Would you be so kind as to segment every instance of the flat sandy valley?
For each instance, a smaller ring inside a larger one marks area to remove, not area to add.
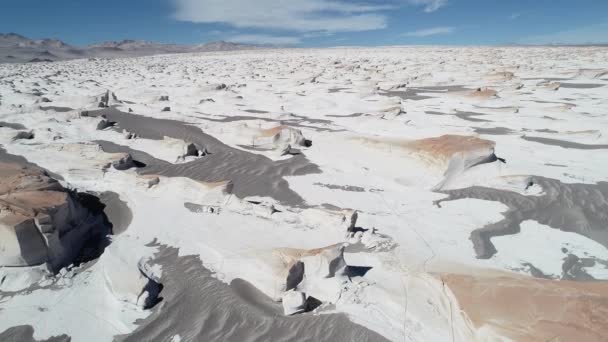
[[[0,64],[0,341],[597,341],[605,341],[608,334],[608,58],[608,47],[396,47],[388,48],[274,49],[110,59],[86,59],[49,63]]]

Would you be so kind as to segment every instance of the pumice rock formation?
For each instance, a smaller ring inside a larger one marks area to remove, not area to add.
[[[122,103],[121,100],[120,102],[114,92],[107,90],[104,94],[99,97],[98,106],[100,108],[105,108]]]
[[[103,259],[105,280],[108,288],[117,299],[131,304],[143,309],[147,309],[151,308],[159,302],[159,295],[162,291],[163,287],[160,281],[160,275],[152,267],[149,260],[145,259],[134,259],[133,255],[129,255],[117,253],[108,253]]]
[[[111,163],[112,166],[117,170],[123,171],[133,167],[135,167],[135,163],[131,155],[127,153],[122,153],[124,154],[118,154],[115,159]]]
[[[282,299],[282,303],[284,310],[284,314],[287,316],[296,314],[305,311],[306,307],[306,295],[299,291],[293,290],[289,290],[283,295]]]
[[[272,139],[275,146],[283,146],[287,145],[309,147],[312,143],[304,137],[301,130],[295,129],[291,127],[285,126],[279,126],[268,130],[268,134],[272,134]]]
[[[1,163],[0,171],[0,266],[30,266],[48,263],[50,270],[57,270],[73,261],[86,241],[93,236],[103,234],[107,230],[102,216],[92,212],[81,203],[77,194],[66,189],[58,182],[50,177],[42,170],[18,165]]]
[[[608,157],[608,49],[604,47],[340,47],[328,49],[272,49],[143,57],[138,53],[150,43],[120,42],[94,47],[101,58],[46,63],[0,64],[0,163],[29,165],[0,197],[0,341],[48,340],[60,335],[73,342],[208,341],[370,342],[391,341],[572,341],[605,342],[608,274]],[[28,55],[27,59],[64,59],[53,44],[0,36],[20,44],[47,45],[50,54]],[[107,229],[86,229],[101,213],[95,210],[97,198],[108,221]],[[33,140],[13,139],[18,132],[35,132]],[[134,58],[109,59],[132,50]],[[10,54],[0,46],[0,62]],[[0,185],[10,181],[8,176],[0,175]],[[49,175],[35,173],[43,167]]]

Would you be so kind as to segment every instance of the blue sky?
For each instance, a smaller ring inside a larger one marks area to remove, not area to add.
[[[339,0],[111,0],[95,1],[73,0],[0,0],[0,32],[14,32],[36,39],[51,37],[61,39],[71,44],[80,45],[109,40],[136,39],[180,43],[200,43],[223,40],[247,43],[289,45],[305,47],[355,45],[363,46],[432,44],[451,45],[490,45],[516,43],[533,44],[564,43],[570,44],[608,42],[608,0]]]

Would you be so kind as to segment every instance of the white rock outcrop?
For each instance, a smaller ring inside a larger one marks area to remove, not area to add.
[[[306,307],[306,295],[303,293],[295,290],[291,290],[284,293],[282,297],[282,303],[285,315],[293,315],[305,311]]]
[[[50,177],[42,170],[32,167],[25,167],[15,164],[0,164],[0,266],[31,266],[47,263],[52,270],[57,270],[73,261],[88,238],[103,226],[102,217],[91,212],[81,204],[77,195],[64,188],[60,183]]]
[[[106,284],[111,292],[118,300],[130,303],[144,309],[152,308],[158,301],[158,296],[161,290],[160,277],[154,270],[149,261],[145,259],[140,259],[137,263],[132,256],[121,253],[114,249],[110,252],[103,255],[103,267]]]

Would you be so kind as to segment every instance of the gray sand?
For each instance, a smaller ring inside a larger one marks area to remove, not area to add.
[[[544,77],[539,78],[538,77],[534,78],[520,78],[523,80],[543,80],[551,82],[556,81],[563,81],[572,80],[573,78],[555,77]]]
[[[488,120],[476,118],[478,116],[482,116],[487,114],[473,112],[469,112],[457,111],[457,112],[453,114],[449,113],[445,113],[434,111],[425,111],[425,114],[434,115],[450,115],[455,116],[461,119],[472,122],[493,122],[490,120]]]
[[[330,184],[318,183],[314,183],[314,185],[323,187],[334,190],[338,190],[354,192],[365,192],[365,188],[357,186],[341,185]]]
[[[408,100],[417,101],[434,98],[433,96],[418,95],[418,92],[412,89],[408,88],[407,90],[403,91],[385,91],[380,94],[389,97],[398,97],[404,100]]]
[[[344,115],[331,115],[329,114],[324,116],[331,117],[344,118],[348,117],[352,118],[353,117],[359,117],[365,114],[363,113],[352,113],[354,114]]]
[[[510,128],[502,127],[483,128],[479,127],[473,127],[474,131],[478,134],[491,135],[506,135],[513,134],[516,132]]]
[[[582,89],[592,89],[602,87],[606,85],[604,84],[598,84],[578,83],[561,83],[560,87],[563,88]]]
[[[274,122],[278,124],[286,125],[291,127],[304,128],[312,129],[316,131],[324,131],[335,132],[346,131],[342,129],[334,129],[322,127],[301,124],[305,122],[324,124],[332,124],[333,122],[329,120],[317,119],[313,119],[301,116],[295,116],[291,119],[275,119],[263,117],[249,116],[235,115],[237,116],[226,116],[219,119],[215,118],[198,116],[191,116],[196,118],[208,121],[224,123],[240,121],[248,121],[259,120],[267,122]]]
[[[492,237],[516,234],[520,232],[520,223],[526,220],[533,220],[556,229],[576,233],[589,238],[608,248],[608,182],[601,182],[597,184],[566,184],[554,179],[537,176],[531,176],[528,184],[538,184],[544,189],[544,196],[527,196],[514,192],[476,186],[464,189],[441,191],[449,196],[436,202],[439,207],[441,202],[469,198],[501,202],[510,209],[504,213],[504,219],[498,222],[489,224],[473,231],[471,237],[477,257],[483,259],[491,258],[497,251],[491,241]]]
[[[286,160],[274,161],[266,157],[230,147],[213,137],[204,133],[200,128],[188,125],[180,121],[157,119],[121,112],[113,108],[108,108],[90,113],[93,116],[105,114],[109,120],[116,121],[120,127],[134,133],[143,138],[159,140],[167,136],[204,146],[211,154],[194,161],[182,164],[173,164],[160,160],[140,151],[131,150],[127,147],[104,141],[97,141],[106,152],[130,152],[135,160],[142,162],[147,166],[137,169],[140,174],[155,174],[170,177],[185,177],[204,182],[214,182],[230,180],[234,183],[233,193],[240,198],[248,196],[268,196],[288,205],[299,206],[304,204],[303,199],[289,187],[288,183],[283,177],[287,176],[302,175],[321,172],[318,166],[308,161],[302,153]]]
[[[459,118],[467,121],[474,122],[491,122],[491,120],[480,119],[476,117],[486,115],[482,113],[470,112],[457,111],[454,115]]]
[[[559,132],[554,130],[548,129],[538,129],[534,130],[535,132],[544,133],[559,133]],[[528,131],[530,130],[526,130],[524,131]]]
[[[267,111],[251,109],[245,109],[247,110],[243,110],[243,111],[254,114],[266,114],[270,112]]]
[[[27,128],[21,124],[16,123],[12,123],[0,121],[0,128],[4,127],[9,128],[16,130],[24,130]]]
[[[562,264],[562,280],[585,281],[591,281],[596,280],[584,270],[584,267],[593,267],[596,262],[593,258],[580,258],[573,254],[568,254],[563,263]]]
[[[403,90],[395,90],[385,91],[381,93],[381,95],[393,97],[399,97],[404,100],[411,100],[415,101],[429,99],[435,97],[427,95],[418,95],[421,93],[442,93],[459,92],[466,91],[471,89],[464,87],[460,85],[453,85],[451,86],[438,86],[416,87],[408,87]]]
[[[34,330],[32,326],[28,325],[24,325],[20,326],[12,327],[0,333],[0,341],[3,342],[70,342],[71,338],[65,334],[60,336],[52,337],[48,339],[41,340],[37,340],[33,338]]]
[[[63,112],[68,112],[73,110],[72,108],[68,107],[50,106],[40,106],[40,109],[44,111],[48,111]]]
[[[608,149],[608,144],[603,144],[595,145],[572,142],[557,139],[538,137],[522,136],[521,138],[528,141],[536,142],[547,145],[556,146],[568,149],[592,150],[601,149]]]
[[[352,88],[332,88],[328,90],[328,93],[335,93],[340,92],[344,90],[349,90]]]
[[[155,261],[163,267],[162,280],[164,287],[161,293],[163,301],[155,307],[151,316],[137,322],[139,326],[134,333],[115,337],[116,341],[126,342],[155,341],[170,341],[173,335],[179,334],[182,341],[236,341],[240,342],[257,341],[311,341],[386,341],[382,336],[352,322],[343,314],[314,315],[310,313],[287,317],[283,315],[281,304],[273,301],[244,280],[236,279],[228,285],[215,278],[213,273],[204,267],[198,256],[188,256],[178,257],[178,249],[161,246]]]

